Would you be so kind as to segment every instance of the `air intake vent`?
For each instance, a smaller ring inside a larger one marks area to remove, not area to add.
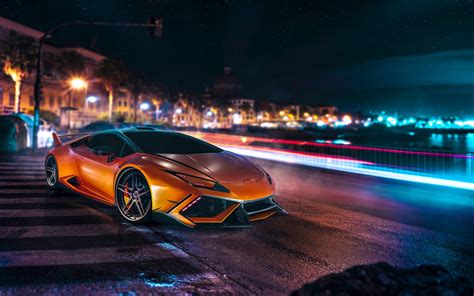
[[[247,202],[243,204],[244,209],[248,214],[252,214],[268,210],[275,207],[276,206],[274,202],[272,201],[270,197],[267,198],[255,201]]]
[[[78,181],[76,176],[75,176],[71,178],[66,181],[71,185],[75,187],[77,187],[81,184]]]
[[[223,199],[216,198],[204,196],[199,197],[187,207],[180,212],[185,216],[190,218],[201,217],[214,217],[220,214],[230,206],[236,203],[234,202]]]

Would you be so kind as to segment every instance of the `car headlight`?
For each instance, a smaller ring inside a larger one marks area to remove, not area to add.
[[[217,182],[213,180],[207,179],[202,178],[175,172],[169,172],[186,182],[195,187],[218,191],[223,192],[229,193],[230,191],[226,188]]]

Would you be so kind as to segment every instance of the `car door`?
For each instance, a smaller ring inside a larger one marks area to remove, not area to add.
[[[103,198],[107,203],[114,203],[114,178],[120,164],[121,153],[126,144],[124,140],[117,135],[104,133],[96,135],[90,137],[86,144],[86,148],[78,151],[79,159],[78,168],[80,172],[83,184],[88,190],[92,191]]]

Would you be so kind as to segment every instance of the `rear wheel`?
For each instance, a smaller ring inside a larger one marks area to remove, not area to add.
[[[56,189],[59,187],[58,176],[58,168],[56,160],[53,155],[49,155],[46,159],[45,163],[45,167],[46,179],[47,183],[50,188]]]
[[[121,173],[116,184],[115,199],[118,210],[122,217],[128,221],[135,223],[140,223],[148,221],[151,216],[151,206],[152,208],[151,192],[145,176],[138,170],[129,168]]]

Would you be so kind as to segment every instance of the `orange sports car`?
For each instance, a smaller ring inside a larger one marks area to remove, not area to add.
[[[46,156],[45,165],[47,183],[52,188],[64,187],[109,205],[115,205],[122,217],[131,222],[142,222],[150,219],[153,213],[169,217],[187,226],[193,227],[199,224],[245,225],[252,221],[263,219],[277,213],[286,213],[274,200],[274,182],[266,171],[246,158],[231,152],[226,151],[196,138],[176,132],[160,131],[150,128],[134,128],[121,130],[111,130],[80,136],[75,139],[63,143],[58,135],[53,134],[54,146]]]

